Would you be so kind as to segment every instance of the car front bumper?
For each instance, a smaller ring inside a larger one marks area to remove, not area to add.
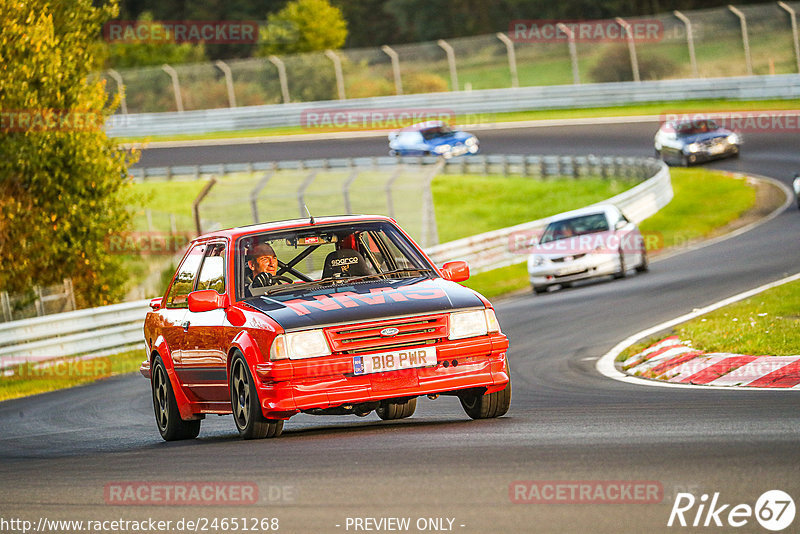
[[[305,360],[270,362],[256,365],[256,384],[264,416],[271,419],[286,419],[303,410],[322,409],[394,398],[413,397],[421,395],[446,393],[464,389],[483,388],[489,393],[503,389],[510,379],[506,355],[508,340],[502,333],[437,344],[437,362],[435,366],[360,375],[353,375],[353,355],[341,355]]]
[[[559,263],[547,262],[541,265],[529,267],[529,280],[532,286],[540,287],[571,282],[594,277],[611,275],[619,270],[619,260],[617,256],[606,254],[600,255],[596,254],[586,256],[579,260],[567,263]]]

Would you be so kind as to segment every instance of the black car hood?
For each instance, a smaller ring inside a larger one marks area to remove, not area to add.
[[[386,317],[432,313],[472,307],[483,307],[483,302],[473,291],[453,282],[442,279],[409,278],[403,279],[370,281],[305,291],[299,290],[268,296],[250,297],[243,302],[266,314],[287,330],[315,327],[338,323],[374,321]]]

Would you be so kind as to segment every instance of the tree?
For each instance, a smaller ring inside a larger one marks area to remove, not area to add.
[[[204,44],[156,42],[137,42],[131,43],[121,42],[110,44],[106,65],[110,68],[126,68],[167,64],[199,63],[207,60]],[[136,21],[153,26],[159,26],[154,24],[152,14],[148,12],[143,12]]]
[[[102,81],[86,81],[102,64],[104,44],[98,40],[103,23],[116,14],[116,4],[94,7],[92,0],[25,0],[0,0],[0,120],[0,277],[0,288],[16,294],[25,293],[35,284],[48,285],[72,277],[78,306],[103,305],[120,298],[125,277],[119,257],[110,255],[105,246],[107,238],[128,228],[131,218],[127,206],[130,193],[127,169],[134,159],[132,154],[121,151],[103,132],[103,123],[117,105],[106,106],[107,98]]]
[[[347,24],[340,9],[332,6],[327,0],[292,0],[279,13],[269,14],[266,27],[262,29],[262,43],[258,55],[265,56],[272,54],[287,54],[309,52],[341,48],[347,39]]]

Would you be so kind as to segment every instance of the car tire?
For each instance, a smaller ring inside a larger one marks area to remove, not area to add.
[[[549,287],[550,286],[535,286],[535,285],[531,287],[535,294],[542,294],[547,292]]]
[[[625,263],[624,257],[620,252],[619,257],[619,270],[613,274],[613,279],[621,279],[627,277],[627,267]]]
[[[395,157],[393,156],[398,156],[400,155],[396,150],[392,149],[390,149],[389,152],[389,156]]]
[[[689,167],[690,165],[689,157],[687,155],[683,154],[681,156],[681,160],[680,162],[681,166],[685,167]]]
[[[470,391],[459,395],[460,402],[466,414],[473,419],[479,419],[496,418],[506,414],[510,406],[512,388],[510,379],[508,383],[504,389],[487,395],[480,392]]]
[[[637,273],[643,273],[649,271],[649,261],[647,255],[646,249],[642,249],[641,254],[641,260],[640,264],[636,268]]]
[[[406,418],[412,416],[416,410],[417,398],[415,397],[402,403],[398,402],[382,401],[380,405],[376,410],[377,415],[384,420],[393,420]]]
[[[153,369],[151,383],[154,411],[157,425],[162,438],[166,441],[176,441],[196,438],[199,434],[201,423],[201,419],[185,421],[181,418],[170,380],[166,369],[161,357],[157,355],[153,362]]]
[[[284,420],[272,420],[265,418],[261,410],[253,378],[246,360],[241,352],[236,351],[231,364],[229,383],[231,398],[231,407],[237,429],[243,439],[262,439],[268,437],[272,438],[277,437],[282,433]]]
[[[654,157],[657,159],[662,159],[662,157],[661,153],[659,149],[655,149],[654,152]]]

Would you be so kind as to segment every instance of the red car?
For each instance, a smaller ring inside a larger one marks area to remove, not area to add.
[[[285,421],[297,413],[367,415],[374,410],[384,420],[406,418],[414,413],[418,396],[458,395],[465,412],[473,419],[500,417],[508,411],[511,394],[506,337],[501,331],[491,304],[476,292],[457,284],[470,276],[467,264],[455,260],[438,269],[405,232],[390,218],[378,216],[345,216],[275,222],[209,233],[193,240],[163,298],[153,299],[144,324],[147,358],[139,371],[151,381],[156,423],[164,440],[195,439],[206,414],[231,414],[243,439],[278,437]]]

